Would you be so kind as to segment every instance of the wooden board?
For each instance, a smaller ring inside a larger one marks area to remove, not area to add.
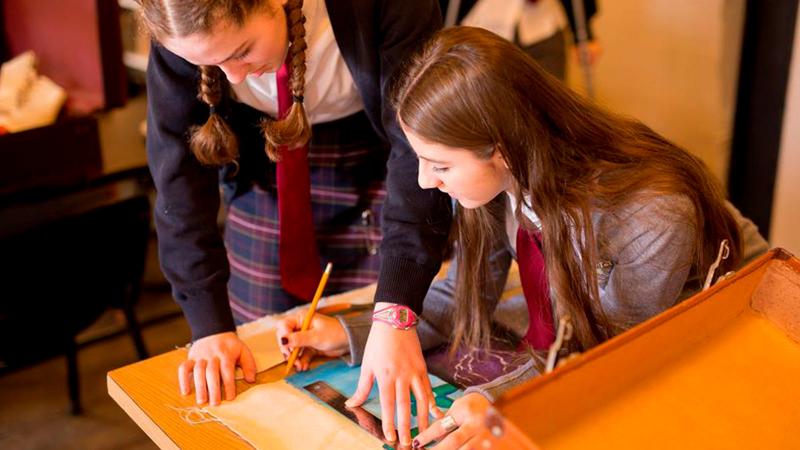
[[[512,391],[498,402],[498,408],[509,421],[515,424],[541,449],[622,448],[674,449],[800,448],[800,433],[796,433],[800,412],[800,344],[791,337],[800,324],[800,262],[781,251],[773,251],[743,269],[735,276],[580,356],[563,367]]]

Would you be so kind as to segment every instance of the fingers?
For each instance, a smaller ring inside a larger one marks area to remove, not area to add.
[[[475,450],[483,447],[479,447],[480,443],[480,439],[477,435],[473,435],[468,438],[466,442],[459,447],[459,450]],[[484,442],[483,446],[484,449],[487,442]]]
[[[243,373],[245,380],[249,383],[253,383],[256,381],[256,377],[257,369],[255,360],[250,349],[243,343],[241,353],[239,357],[239,363],[242,368]]]
[[[281,351],[284,355],[288,355],[291,351],[288,345],[288,335],[300,328],[300,324],[294,316],[287,317],[279,321],[276,326],[276,334]]]
[[[378,384],[381,408],[381,418],[384,435],[387,441],[392,442],[396,442],[396,435],[394,427],[395,411],[395,385],[392,383],[381,383],[380,380]]]
[[[196,399],[196,404],[204,404],[207,400],[207,390],[205,372],[207,361],[202,359],[197,361],[196,361],[193,373],[195,387]]]
[[[411,444],[411,437],[410,430],[411,426],[410,395],[409,385],[402,379],[398,379],[395,384],[396,389],[397,419],[399,439],[400,445],[407,446]]]
[[[189,395],[191,392],[191,377],[190,375],[195,364],[194,360],[188,359],[179,365],[178,370],[178,375],[180,391],[181,395]]]
[[[295,369],[298,371],[306,371],[310,367],[310,363],[316,353],[315,349],[307,348],[295,362]]]
[[[432,441],[439,440],[449,432],[444,427],[441,420],[437,420],[426,429],[418,434],[414,440],[420,449]],[[438,450],[441,443],[436,445],[436,449]]]
[[[425,386],[425,384],[419,379],[413,379],[411,385],[416,402],[417,423],[418,429],[421,432],[428,428],[429,422],[429,406],[433,400],[433,396],[430,393],[430,388]]]
[[[475,436],[475,432],[461,427],[450,433],[435,446],[436,450],[455,450],[459,449],[471,439]]]
[[[306,331],[300,331],[289,334],[285,336],[288,343],[287,345],[290,349],[306,347],[316,348],[319,344],[319,333],[315,330],[310,330]]]
[[[225,393],[225,400],[232,401],[235,397],[236,392],[235,383],[235,360],[228,358],[221,361],[220,373],[222,380]]]
[[[206,366],[205,375],[208,392],[208,399],[210,404],[214,406],[219,405],[221,396],[220,389],[220,363],[218,358],[212,358]]]
[[[445,414],[443,411],[436,406],[434,398],[436,397],[432,395],[432,397],[429,409],[430,414],[437,420],[443,418]]]
[[[373,385],[374,379],[374,375],[371,369],[366,366],[362,366],[358,386],[354,394],[345,403],[347,407],[353,407],[362,405],[367,400]],[[383,404],[383,400],[381,397],[381,404]]]

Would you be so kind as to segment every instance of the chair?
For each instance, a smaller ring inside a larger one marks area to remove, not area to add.
[[[146,189],[136,177],[100,181],[87,188],[38,200],[28,200],[0,207],[0,256],[0,340],[0,369],[0,373],[29,365],[60,354],[66,355],[68,370],[68,385],[73,415],[81,412],[77,358],[76,336],[95,321],[108,307],[119,308],[125,313],[128,330],[140,358],[147,358],[147,353],[133,309],[140,292],[150,230],[150,207]]]

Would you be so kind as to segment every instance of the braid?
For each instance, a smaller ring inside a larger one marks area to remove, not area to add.
[[[272,160],[280,159],[278,147],[287,145],[296,146],[304,145],[310,138],[311,130],[303,104],[306,64],[305,17],[302,11],[303,0],[288,0],[286,10],[290,42],[290,87],[293,97],[292,104],[286,117],[281,120],[265,120],[262,124],[262,128],[266,142],[266,152]]]
[[[235,162],[238,157],[238,143],[235,135],[219,113],[215,111],[222,97],[223,81],[224,77],[220,69],[214,66],[200,66],[200,84],[198,97],[210,107],[210,115],[205,124],[199,127],[193,127],[190,131],[190,147],[198,161],[205,165],[222,165]]]

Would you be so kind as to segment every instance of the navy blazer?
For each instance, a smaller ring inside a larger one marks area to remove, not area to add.
[[[235,176],[230,168],[203,167],[193,156],[188,146],[188,129],[206,122],[210,109],[197,98],[198,68],[160,46],[154,45],[151,50],[147,76],[148,100],[148,128],[147,143],[148,161],[157,191],[155,214],[162,268],[192,329],[193,339],[235,329],[227,294],[229,271],[223,240],[216,224],[221,181],[227,197],[248,188],[270,163],[263,151],[263,139],[256,124],[264,114],[232,100],[226,92],[219,109],[239,137],[241,170]],[[452,212],[449,198],[437,190],[422,190],[417,183],[418,163],[398,124],[388,98],[393,78],[409,55],[419,48],[430,35],[441,27],[441,15],[436,0],[399,1],[395,0],[326,0],[334,35],[364,103],[366,114],[378,135],[390,144],[391,150],[386,167],[375,167],[387,171],[386,186],[387,196],[383,209],[383,242],[381,246],[381,268],[375,300],[405,304],[420,312],[425,294],[440,266],[450,227]]]

